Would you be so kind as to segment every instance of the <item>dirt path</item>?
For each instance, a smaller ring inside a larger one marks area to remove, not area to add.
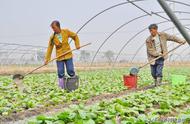
[[[17,113],[14,113],[7,117],[0,117],[0,124],[24,124],[26,123],[28,119],[35,118],[35,116],[39,115],[40,114],[48,115],[52,115],[63,111],[64,109],[69,107],[70,105],[74,104],[78,104],[81,102],[79,101],[72,101],[72,102],[64,104],[60,104],[55,106],[51,106],[47,108],[48,107],[37,108]],[[127,94],[128,94],[140,91],[144,91],[146,90],[155,88],[155,86],[153,85],[149,85],[151,86],[148,86],[136,89],[130,90],[125,90],[115,94],[104,94],[92,97],[84,102],[85,105],[91,105],[99,102],[106,99],[107,100],[112,100],[110,99],[121,97]],[[169,83],[165,83],[161,85],[166,85]]]

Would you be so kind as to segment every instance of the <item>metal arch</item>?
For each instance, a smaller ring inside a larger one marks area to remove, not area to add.
[[[25,54],[33,54],[31,53],[22,53]],[[10,64],[10,65],[14,63],[13,62],[11,63]]]
[[[33,57],[36,55],[33,53],[32,56]],[[27,62],[27,61],[26,60],[26,62]]]
[[[17,48],[11,50],[11,52],[9,52],[8,56],[7,54],[7,61],[4,62],[8,62],[9,57],[16,49],[17,51],[20,46],[15,47]],[[5,64],[7,63],[2,63]]]
[[[25,55],[30,54],[31,51],[29,51],[25,53],[20,57],[21,62],[23,60]],[[31,54],[33,54],[32,52]],[[34,48],[33,47],[33,49],[34,49]]]
[[[99,12],[86,21],[76,32],[77,34],[90,22],[98,16],[107,11],[122,5],[129,4],[130,2],[121,2],[123,3],[116,4],[105,9]],[[133,0],[132,2],[138,2],[145,1],[147,0]],[[71,43],[72,39],[68,42]]]
[[[183,50],[183,51],[179,53],[181,55],[183,53],[185,53],[183,52],[189,49],[189,45],[188,47]],[[174,58],[177,59],[179,57]],[[188,54],[188,53],[187,52],[187,54]]]
[[[173,0],[165,0],[171,2],[172,2],[183,5],[190,7],[190,4],[188,4],[186,3]]]
[[[7,59],[8,61],[8,57],[16,50],[20,47],[22,46],[31,47],[37,47],[42,48],[46,48],[48,47],[41,46],[27,45],[20,44],[12,43],[4,43],[0,42],[0,44],[7,45],[11,46],[9,45],[18,46],[10,52],[9,53]],[[5,59],[5,63],[1,63],[3,64],[6,64],[7,61]]]
[[[12,45],[16,46],[14,45],[19,46],[34,47],[44,48],[48,48],[47,47],[41,46],[29,45],[20,44],[12,43],[4,43],[0,42],[0,44]]]
[[[131,3],[136,7],[140,9],[142,11],[146,13],[148,13],[148,15],[150,15],[147,11],[140,7],[136,5],[132,2],[129,3]],[[120,52],[118,54],[118,56],[117,56],[115,61],[113,62],[115,63],[117,61],[118,57],[119,56],[121,52],[125,47],[126,45],[127,47],[128,41],[122,48]],[[154,14],[163,18],[169,21],[167,18],[161,16],[156,14],[153,12],[151,13]],[[137,54],[139,51],[138,49]],[[136,34],[137,36],[138,34],[139,33]],[[175,2],[177,1],[172,1]],[[185,3],[180,3],[183,4]],[[186,3],[185,5],[187,5]],[[188,6],[190,6],[189,4]],[[138,32],[140,33],[142,32]],[[142,29],[142,31],[143,31],[143,30]],[[135,35],[135,37],[136,37],[136,36]],[[132,38],[133,38],[133,37],[132,36]],[[143,45],[142,46],[143,48]],[[133,56],[133,58],[134,58],[134,57]]]
[[[85,28],[85,24],[86,25],[95,18],[99,15],[103,13],[108,10],[118,6],[123,5],[123,2],[122,4],[118,4],[114,6],[108,8],[102,11],[94,16],[83,25],[77,32],[77,33],[80,32],[80,29],[81,31],[84,26]],[[92,64],[94,61],[96,57],[96,56],[101,48],[109,38],[121,28],[125,26],[121,26],[118,28],[108,36],[105,40],[100,46],[96,52],[92,60],[90,65],[92,65]],[[190,5],[186,4],[182,2],[173,1],[171,1],[175,3],[175,2],[179,4],[183,4],[189,6],[190,6]],[[133,3],[135,1],[129,1],[131,2],[127,1],[129,2],[125,2],[125,4],[129,3]],[[151,15],[148,13],[147,15],[143,15],[146,16]],[[171,0],[167,0],[169,1]],[[189,13],[188,11],[187,13]]]
[[[20,57],[21,61],[23,59],[25,55],[30,54],[31,53],[28,53],[30,52],[34,52],[32,53],[31,54],[33,54],[37,51],[33,49],[35,48],[32,48],[31,50],[25,53]],[[42,49],[44,49],[43,47]]]
[[[182,63],[182,56],[180,54],[174,53],[169,56],[170,58],[174,55],[178,56],[176,57],[177,59],[178,57]],[[181,58],[179,58],[179,57],[180,57]]]
[[[189,54],[189,60],[190,58],[190,53],[189,51],[186,55],[188,56]]]
[[[125,47],[126,45],[127,47],[128,41],[122,48],[118,54],[118,57],[117,55],[115,62],[114,60],[114,64],[117,60],[120,54]],[[130,3],[131,3],[136,7],[142,9],[140,10],[146,13],[148,13],[148,15],[150,15],[147,11],[140,7],[134,4],[133,4],[132,0]],[[170,20],[166,18],[159,15],[157,16],[159,16],[169,21]],[[135,35],[137,35],[140,33],[142,32],[140,32]],[[155,13],[151,12],[154,14],[155,14]],[[174,0],[173,2],[175,2]],[[135,37],[137,36],[133,36]],[[190,5],[189,4],[189,6],[190,6]],[[156,15],[157,15],[158,14],[156,14]],[[142,31],[143,31],[143,30],[142,29]],[[132,38],[133,40],[133,37]],[[130,38],[130,40],[131,40],[131,39]]]
[[[114,30],[102,43],[96,52],[92,60],[90,65],[92,65],[96,57],[100,50],[107,41],[119,30],[130,23],[137,20],[138,19],[148,16],[150,15],[148,14],[144,14],[146,15],[137,16],[139,17],[134,18],[131,20],[127,22],[126,22]],[[190,14],[190,12],[178,11],[173,11],[176,13],[183,13]],[[160,12],[153,12],[156,13],[166,13],[162,11]]]
[[[16,48],[11,50],[11,52],[9,52],[8,56],[7,54],[7,61],[4,62],[9,62],[8,61],[9,57],[12,53],[13,55],[13,53],[16,49],[17,51],[20,46],[21,48],[21,45],[18,45]],[[4,63],[4,64],[5,64],[6,63]]]
[[[137,8],[146,13],[147,13],[151,16],[153,14],[154,14],[166,20],[170,21],[171,17],[170,18],[170,19],[167,18],[158,14],[159,13],[155,13],[152,11],[151,10],[151,14],[147,11],[141,7],[132,2],[133,1],[128,0],[129,2]],[[179,21],[178,24],[179,25],[175,25],[179,28],[177,29],[183,32],[184,35],[185,33],[184,37],[187,39],[190,39],[190,38],[186,31],[182,28],[181,29],[182,23],[181,25]],[[161,0],[159,1],[158,1],[162,7],[165,11],[166,13],[166,8],[169,8],[167,7],[169,6],[165,6],[165,10],[164,8],[162,4],[161,5],[162,2],[160,1],[162,1],[166,4],[165,5],[167,4],[163,1],[165,0]],[[167,10],[170,11],[171,14],[173,14],[172,10]],[[175,22],[171,20],[173,23]],[[168,13],[167,15],[169,16]],[[173,19],[175,19],[174,17]]]
[[[25,55],[34,54],[32,53],[26,52],[28,53],[23,53],[22,56]],[[23,65],[21,63],[22,61],[20,61],[20,65]],[[24,58],[20,59],[22,60]]]
[[[8,62],[8,59],[11,54],[21,46],[17,46],[17,47],[10,51],[7,56],[7,60],[6,58],[7,61],[4,62]],[[2,63],[5,64],[7,63]]]
[[[19,50],[19,49],[16,49],[16,50],[18,50],[18,51],[23,51],[24,53],[19,53],[19,54],[23,54],[23,55],[28,54],[27,52],[33,52],[32,50]],[[12,51],[15,51],[15,49],[11,49]],[[3,49],[3,50],[9,50],[9,49]],[[9,64],[12,64],[13,62]],[[14,53],[16,53],[14,52]],[[17,52],[18,53],[18,52]],[[5,63],[4,64],[5,64]]]
[[[177,10],[172,12],[177,13],[182,14],[180,13],[186,14],[190,14],[190,12],[186,11],[181,11]],[[160,11],[154,13],[161,14],[166,12]]]
[[[188,47],[183,49],[179,54],[181,55],[182,54],[189,49],[189,45]],[[178,57],[174,58],[177,59],[177,58]]]
[[[115,59],[112,66],[113,68],[119,56],[125,47],[135,38],[140,34],[146,30],[148,29],[146,28],[143,29],[131,37],[123,46],[120,50]]]
[[[126,4],[133,2],[137,2],[146,1],[144,0],[133,0],[135,1],[125,2],[124,2],[114,5],[103,10],[92,17],[87,21],[78,29],[77,33],[78,33],[91,21],[98,16],[107,11],[116,7]],[[190,6],[190,5],[185,3],[172,0],[166,0],[168,1],[180,4],[188,6]]]
[[[137,50],[134,55],[130,62],[132,63],[132,62],[138,53],[143,47],[145,45],[145,41]]]
[[[174,59],[178,59],[179,57],[179,56],[178,56]],[[182,58],[182,55],[179,54],[180,56],[180,58]],[[188,53],[187,52],[187,54],[188,54]]]
[[[35,46],[31,45],[17,45],[17,47],[10,52],[9,53],[7,57],[7,61],[8,60],[10,55],[21,46],[26,46],[34,48],[33,47]],[[44,48],[45,47],[37,46],[36,47]],[[15,43],[14,45],[16,45]]]
[[[129,3],[129,2],[122,2],[124,3],[120,3],[112,6],[100,12],[91,18],[83,25],[82,26],[77,32],[78,32],[84,28],[82,27],[84,27],[91,21],[99,15],[105,12],[106,11],[107,11],[118,6],[123,5]],[[172,0],[166,0],[169,1],[176,3],[181,4],[188,6],[190,6],[189,4],[185,4],[185,3]],[[146,0],[135,0],[133,1],[130,2],[136,2],[144,1]]]
[[[146,28],[143,29],[130,38],[126,43],[125,45],[124,43],[124,45],[119,52],[116,57],[114,61],[115,64],[116,62],[119,56],[123,50],[128,44],[129,43],[140,34],[146,30],[148,29]],[[161,23],[171,22],[167,20],[168,21],[163,21],[156,24],[163,24]],[[113,67],[114,65],[114,64],[112,65]]]
[[[17,49],[17,51],[29,52],[27,51],[35,52],[32,50],[28,50],[24,49],[26,50],[22,49]],[[13,49],[0,49],[1,50],[8,50],[6,51],[11,50],[15,50]]]
[[[23,62],[19,64],[24,65],[25,65],[26,62],[29,62],[27,61],[23,61]],[[26,53],[29,54],[31,54],[32,57],[35,56],[34,53]],[[26,54],[25,54],[25,55],[26,55]]]
[[[19,54],[23,54],[23,52],[13,52]],[[0,63],[2,65],[5,63]],[[0,60],[2,60],[1,58]]]
[[[143,47],[145,45],[145,41],[137,50],[134,55],[130,62],[132,63],[132,62],[136,56]],[[172,27],[168,28],[162,31],[163,32],[174,28],[175,27]],[[188,24],[184,26],[189,26],[190,24]],[[190,19],[189,18],[189,20],[190,20]],[[187,27],[187,29],[188,29],[188,28]]]
[[[188,46],[188,47],[182,50],[179,54],[181,54],[185,52],[185,51],[189,49],[190,46]],[[177,35],[181,34],[179,33],[175,34]],[[177,59],[177,58],[176,57],[176,59]]]
[[[96,57],[100,50],[107,41],[118,31],[123,27],[132,22],[137,20],[138,19],[148,16],[148,14],[144,15],[142,15],[132,19],[131,20],[126,22],[113,31],[103,42],[98,49],[95,54],[92,60],[90,65],[92,65]]]
[[[86,25],[98,16],[107,11],[119,6],[131,3],[131,2],[135,3],[133,2],[138,2],[145,1],[147,0],[132,0],[134,1],[127,2],[121,2],[123,3],[116,4],[105,9],[99,12],[93,16],[88,20],[78,29],[76,33],[78,34]],[[166,0],[168,1],[180,4],[188,6],[190,6],[190,5],[185,3],[172,0]],[[71,43],[72,40],[71,39],[69,43]]]
[[[24,57],[26,54],[31,54],[29,52],[27,53],[26,53],[21,56],[21,60],[25,58]],[[35,52],[31,53],[32,54],[36,54],[34,53],[38,51],[33,50],[33,51]],[[35,55],[33,55],[33,56],[34,56]]]
[[[35,52],[37,51],[33,50],[34,48],[31,49],[31,50],[23,54],[20,59],[22,60],[24,56],[30,52]]]

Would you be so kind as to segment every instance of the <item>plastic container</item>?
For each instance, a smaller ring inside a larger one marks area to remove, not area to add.
[[[187,76],[182,75],[178,75],[174,74],[176,75],[171,75],[171,79],[172,85],[175,85],[182,84],[186,83]]]
[[[130,89],[136,89],[137,87],[137,76],[131,75],[124,75],[123,78],[124,82],[124,86],[127,86],[129,90]]]

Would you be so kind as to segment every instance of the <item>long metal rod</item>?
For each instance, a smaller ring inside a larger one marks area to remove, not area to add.
[[[181,2],[173,0],[165,0],[167,1],[179,4],[184,5],[190,7],[190,4],[184,3],[186,2]]]
[[[142,18],[147,17],[145,16],[149,16],[149,14],[144,14],[146,15],[141,15],[128,21],[123,24],[119,26],[117,27],[119,28],[117,28],[109,35],[108,36],[102,43],[98,48],[94,55],[90,64],[92,66],[94,62],[96,57],[100,50],[111,37],[115,34],[122,28],[126,26],[130,23]],[[190,12],[179,11],[175,11],[175,13],[177,13],[190,14]],[[166,13],[162,11],[160,12],[161,11],[157,12],[154,12],[154,14],[161,14]]]
[[[21,63],[24,59],[24,56],[31,52],[32,51],[27,51],[29,52],[25,52],[20,58]],[[35,53],[38,51],[34,50],[33,49],[35,48],[31,49],[34,51],[35,51]]]
[[[190,46],[190,36],[184,27],[176,16],[172,11],[165,1],[163,0],[157,0],[158,2],[167,14],[171,20],[177,28],[179,31],[183,36],[189,44]]]
[[[142,11],[146,13],[148,13],[148,15],[152,16],[151,15],[150,13],[149,15],[149,12],[145,10],[141,7],[137,5],[130,1],[130,3]],[[114,62],[114,64],[117,60],[119,56],[119,55],[124,48],[129,44],[127,42],[122,48],[119,53]],[[154,12],[150,12],[153,14],[155,14],[155,15],[160,17],[168,21],[170,21],[170,20]],[[140,33],[142,33],[141,31]],[[137,33],[136,35],[138,35]],[[129,1],[130,0],[128,0],[128,1]],[[136,37],[136,36],[135,35],[135,37]],[[132,37],[132,39],[133,39],[133,38]]]
[[[6,59],[4,64],[8,63],[9,57],[12,53],[16,51],[20,46],[17,46],[17,47],[13,49],[6,55]]]
[[[76,32],[78,34],[85,26],[86,28],[86,25],[92,21],[97,17],[104,13],[105,12],[106,12],[113,9],[114,8],[127,4],[131,2],[133,3],[136,2],[147,1],[145,0],[132,0],[134,1],[126,2],[121,2],[123,3],[116,4],[105,9],[97,13],[84,23]],[[190,5],[185,3],[172,0],[167,0],[165,1],[170,1],[175,3],[187,6],[190,6]],[[69,43],[71,43],[72,40],[71,39]]]
[[[132,2],[134,1],[130,1],[128,0],[128,2],[129,2],[136,7],[147,14],[147,15],[151,16],[151,14],[155,14],[156,15],[166,20],[170,21],[170,20],[162,16],[157,13],[153,12],[152,11],[150,15],[150,13],[137,5]],[[91,66],[93,62],[97,54],[98,53],[96,53],[91,63]],[[117,55],[116,59],[116,61],[118,57]],[[137,33],[137,35],[138,35],[138,34]],[[136,36],[135,35],[135,37],[136,37]],[[128,44],[128,43],[127,42],[127,44]],[[125,45],[124,46],[125,48]],[[102,46],[101,45],[101,47],[102,47]],[[98,50],[99,52],[99,49]]]
[[[0,42],[0,44],[11,45],[16,46],[14,45],[18,46],[16,45],[21,46],[34,47],[46,48],[48,47],[41,46],[29,45],[20,44],[12,43],[6,43]]]
[[[155,15],[169,21],[171,20],[161,15],[159,15],[159,14],[152,11],[150,12],[152,13],[150,13],[141,7],[132,2],[133,1],[128,0],[129,2],[137,8],[144,12],[145,13],[146,13],[151,16],[153,15],[151,14],[155,14]]]
[[[177,60],[179,57],[180,62],[183,62],[181,54],[175,53],[173,53],[168,57],[171,58],[175,55],[176,56],[178,56],[174,59],[172,60]],[[170,61],[171,61],[171,60],[170,59]]]
[[[124,5],[130,3],[128,2],[121,2],[123,3],[116,4],[105,9],[97,13],[84,23],[76,32],[78,34],[86,25],[92,21],[97,17],[102,14],[114,8]],[[146,0],[134,0],[131,2],[137,2],[144,1]],[[72,40],[70,40],[69,42],[70,44]]]
[[[121,2],[123,3],[116,4],[105,9],[101,11],[93,16],[88,20],[78,29],[77,33],[78,33],[90,22],[100,15],[107,11],[120,6],[130,3],[128,2]],[[186,3],[173,0],[167,0],[165,1],[170,1],[175,3],[187,6],[190,6],[190,5]],[[134,2],[147,1],[145,0],[134,0],[129,2],[133,2],[134,4]],[[44,47],[42,46],[36,46],[39,47]],[[45,46],[44,48],[46,48]]]
[[[107,11],[120,6],[123,5],[128,4],[126,3],[130,3],[128,2],[124,2],[122,3],[116,4],[103,10],[95,15],[86,22],[85,21],[84,25],[81,26],[77,32],[80,32],[87,24],[98,16],[102,14]],[[190,5],[186,3],[173,0],[167,0],[165,1],[170,1],[175,3],[187,6],[190,6]],[[133,1],[129,1],[132,2],[136,2],[145,1],[147,0],[135,0]],[[41,47],[43,46],[38,46]]]
[[[142,18],[148,16],[148,14],[144,15],[142,15],[132,19],[126,22],[113,31],[102,43],[97,50],[94,56],[93,57],[93,58],[90,65],[92,66],[93,63],[96,57],[100,50],[108,40],[122,28],[129,24],[130,23]]]
[[[188,47],[184,48],[180,53],[179,51],[179,55],[184,55],[182,54],[187,55],[183,53],[186,52],[188,50],[190,50],[189,46],[190,47],[189,45]],[[174,58],[177,59],[179,57]]]

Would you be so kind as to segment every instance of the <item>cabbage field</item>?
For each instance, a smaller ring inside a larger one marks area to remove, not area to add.
[[[119,123],[126,124],[134,124],[132,123],[141,124],[150,123],[154,124],[165,123],[175,123],[178,121],[181,123],[190,123],[190,85],[188,82],[190,79],[190,68],[175,67],[169,67],[164,69],[164,85],[157,87],[151,87],[152,81],[149,68],[143,69],[139,74],[137,90],[129,90],[123,84],[123,75],[129,73],[128,69],[99,70],[93,71],[79,71],[78,74],[80,78],[80,88],[70,93],[57,87],[57,79],[55,73],[37,74],[33,74],[25,78],[23,82],[27,90],[22,93],[15,87],[10,76],[0,76],[0,118],[2,123],[6,123],[11,122],[16,123],[20,120],[25,120],[18,123],[41,124],[94,124],[100,124],[104,123],[109,124],[115,124]],[[172,85],[170,78],[172,74],[179,74],[187,76],[187,80],[186,84]]]

